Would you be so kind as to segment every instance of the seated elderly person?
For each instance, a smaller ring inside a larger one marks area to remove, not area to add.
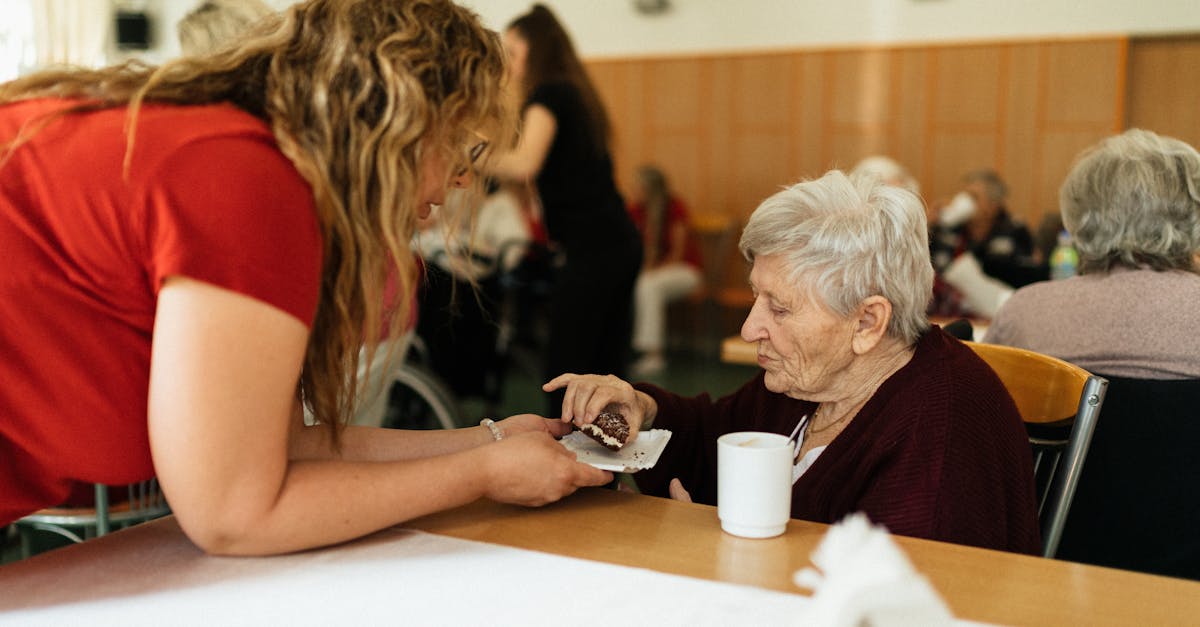
[[[740,240],[740,250],[752,264],[750,280],[756,299],[740,333],[745,340],[758,343],[758,362],[764,371],[730,395],[714,400],[707,395],[685,398],[648,384],[633,385],[611,376],[564,374],[545,384],[546,389],[566,388],[561,419],[585,425],[612,403],[628,418],[632,431],[652,425],[674,434],[655,468],[633,475],[643,492],[716,503],[716,439],[725,433],[750,430],[789,434],[803,422],[793,475],[792,517],[831,524],[859,510],[894,533],[1024,553],[1038,552],[1039,541],[1030,446],[1017,410],[997,376],[969,348],[928,323],[924,313],[933,285],[923,204],[913,193],[868,177],[851,179],[835,171],[776,193],[755,209]]]
[[[972,314],[990,318],[1015,288],[1049,278],[1048,265],[1036,258],[1032,236],[1028,229],[1011,215],[1007,207],[1008,187],[998,173],[988,168],[968,173],[963,179],[962,190],[945,206],[939,209],[937,221],[932,226],[930,237],[932,262],[937,274],[931,313],[944,316]]]
[[[1194,449],[1200,433],[1195,417],[1200,395],[1200,198],[1200,152],[1182,141],[1135,129],[1099,142],[1081,154],[1060,189],[1061,215],[1079,253],[1079,274],[1073,278],[1030,285],[1017,291],[997,313],[984,340],[1059,356],[1109,380],[1108,390],[1057,554],[1062,559],[1200,580],[1200,509],[1195,504],[1194,492],[1200,473]]]

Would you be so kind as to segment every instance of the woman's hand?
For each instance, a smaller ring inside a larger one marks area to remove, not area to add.
[[[518,414],[497,422],[496,426],[500,428],[502,433],[506,438],[523,433],[547,433],[555,438],[560,438],[572,432],[572,427],[562,421],[546,418],[533,414]]]
[[[575,455],[546,433],[527,432],[514,435],[484,448],[489,454],[484,471],[487,476],[485,497],[499,502],[530,506],[537,506],[556,501],[572,493],[580,487],[605,485],[613,480],[612,473],[578,462]]]
[[[565,423],[571,422],[577,425],[590,424],[603,411],[616,411],[625,416],[631,430],[627,442],[635,439],[639,430],[653,418],[657,410],[655,401],[646,394],[636,390],[628,382],[611,375],[583,375],[567,373],[555,378],[543,385],[543,391],[550,392],[566,387],[562,408],[561,420]]]

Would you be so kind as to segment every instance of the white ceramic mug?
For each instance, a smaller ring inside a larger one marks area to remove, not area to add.
[[[733,535],[750,538],[767,538],[783,534],[790,516],[792,485],[793,446],[787,437],[780,434],[760,432],[736,432],[723,435],[718,440],[718,492],[717,497],[718,515],[723,530]]]

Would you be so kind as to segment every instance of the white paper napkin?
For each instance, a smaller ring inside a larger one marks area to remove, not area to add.
[[[883,527],[871,524],[864,513],[856,513],[831,526],[811,557],[816,568],[804,568],[795,573],[793,578],[797,586],[814,590],[811,604],[806,607],[804,624],[838,626],[870,625],[874,627],[928,626],[953,624],[954,620],[947,606],[925,578],[916,571],[906,556]]]
[[[1014,291],[1012,287],[984,273],[980,263],[971,252],[967,252],[960,255],[943,271],[942,276],[946,282],[960,291],[963,295],[966,306],[972,311],[987,318],[992,318]]]
[[[600,469],[618,472],[632,473],[645,469],[653,468],[671,437],[672,432],[664,429],[654,429],[639,432],[635,440],[616,451],[609,450],[578,430],[561,438],[560,443],[575,454],[579,461]]]

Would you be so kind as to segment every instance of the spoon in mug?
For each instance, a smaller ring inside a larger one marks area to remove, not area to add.
[[[798,441],[799,435],[807,423],[809,418],[807,414],[801,417],[793,431],[787,440],[792,446],[794,453],[794,462],[799,453],[799,443]]]

